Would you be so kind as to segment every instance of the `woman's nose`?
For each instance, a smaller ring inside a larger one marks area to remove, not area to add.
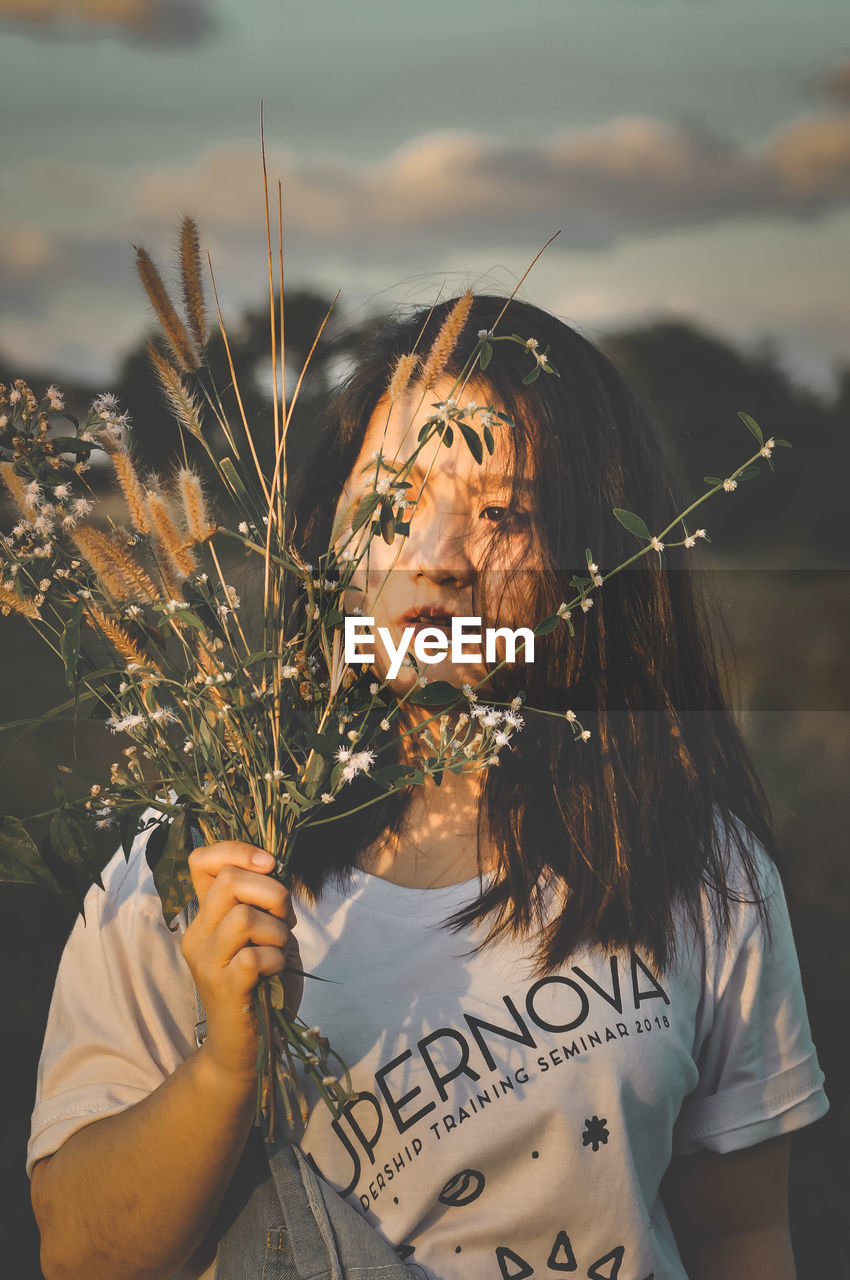
[[[446,511],[434,513],[419,513],[419,520],[415,511],[410,522],[410,529],[397,565],[415,577],[424,576],[437,583],[453,582],[460,586],[470,586],[473,575],[473,567],[468,555],[467,517],[463,514]]]

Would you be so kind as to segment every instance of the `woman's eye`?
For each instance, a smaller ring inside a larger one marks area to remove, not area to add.
[[[525,517],[525,513],[509,507],[494,505],[489,505],[483,509],[481,515],[486,519],[498,524],[515,523],[521,522]]]

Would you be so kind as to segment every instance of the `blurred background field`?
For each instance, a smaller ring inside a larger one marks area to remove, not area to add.
[[[800,1280],[847,1273],[848,1124],[843,999],[850,977],[847,938],[850,735],[850,546],[846,519],[850,463],[850,326],[845,263],[850,259],[850,37],[844,0],[492,0],[284,4],[276,0],[0,1],[0,381],[29,376],[38,391],[55,380],[81,408],[98,392],[114,391],[133,416],[144,464],[160,466],[174,438],[145,358],[142,337],[152,318],[131,266],[136,243],[167,264],[181,214],[195,214],[212,258],[253,420],[267,416],[265,249],[257,117],[263,99],[270,175],[283,178],[289,387],[333,294],[343,290],[293,429],[308,448],[311,415],[351,359],[354,332],[397,303],[420,305],[465,289],[509,293],[543,241],[562,229],[520,294],[602,343],[646,397],[697,496],[704,474],[727,474],[753,444],[736,413],[742,409],[794,448],[774,451],[775,469],[702,507],[712,540],[698,558],[735,645],[735,705],[776,812],[808,1008],[833,1110],[793,1139],[793,1234]],[[33,889],[0,889],[4,1067],[0,1275],[39,1280],[38,1241],[23,1164],[39,1049],[57,962],[73,919],[59,902]],[[19,741],[0,733],[0,812],[28,815],[51,804],[57,763],[74,763],[74,730],[56,724]],[[59,670],[20,624],[0,618],[0,721],[41,714],[66,695]],[[101,726],[83,722],[76,728],[76,764],[95,773],[112,757]]]

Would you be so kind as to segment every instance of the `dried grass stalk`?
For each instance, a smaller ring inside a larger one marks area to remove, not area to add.
[[[160,672],[160,668],[140,650],[130,635],[117,623],[94,605],[88,605],[84,615],[90,626],[95,627],[109,640],[115,650],[127,661],[149,670]]]
[[[119,483],[125,498],[133,527],[142,534],[150,533],[150,523],[144,489],[129,454],[123,450],[112,454],[112,460]]]
[[[391,403],[401,398],[407,388],[419,358],[416,354],[409,353],[399,356],[394,367],[388,386],[388,393]]]
[[[40,619],[41,615],[34,601],[25,597],[21,599],[15,591],[10,591],[0,583],[0,613],[7,615],[10,611],[22,614],[27,618]]]
[[[207,342],[207,330],[205,306],[202,282],[200,244],[197,226],[193,218],[185,215],[181,224],[180,245],[181,275],[186,316],[197,347],[202,350]]]
[[[206,500],[199,475],[190,469],[181,466],[177,475],[178,486],[185,516],[188,534],[193,542],[205,542],[216,532],[216,526],[210,519],[207,509]]]
[[[422,370],[421,381],[425,389],[429,388],[445,369],[447,362],[455,347],[468,317],[474,297],[472,290],[468,289],[464,295],[457,301],[443,323],[429,352]]]
[[[202,428],[197,401],[185,386],[179,374],[151,343],[147,343],[147,350],[154,365],[162,387],[177,419],[194,437],[201,439]]]
[[[26,497],[26,486],[22,478],[14,471],[14,463],[10,461],[0,462],[0,475],[15,504],[23,515],[29,520],[35,515],[35,507]]]
[[[134,558],[108,535],[92,525],[82,524],[73,532],[73,541],[108,591],[118,600],[154,602],[161,598],[153,582]]]
[[[150,489],[147,494],[148,508],[155,547],[155,553],[160,569],[165,571],[171,579],[182,581],[196,571],[197,565],[194,556],[187,546],[183,536],[175,524],[161,495]]]
[[[196,372],[200,365],[200,357],[194,342],[179,318],[166,290],[161,278],[147,251],[142,248],[136,248],[136,262],[138,273],[149,299],[155,310],[164,334],[179,365],[187,372]]]

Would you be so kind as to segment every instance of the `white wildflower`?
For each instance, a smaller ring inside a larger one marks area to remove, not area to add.
[[[391,726],[389,720],[385,718],[381,720],[380,724],[380,728],[385,731],[389,730]]]
[[[249,527],[246,521],[241,521],[238,525],[238,531],[244,536],[248,536],[249,532]]]
[[[332,803],[334,798],[332,794],[328,792],[324,792],[321,796],[321,802],[325,804]]]
[[[379,692],[380,686],[378,682],[372,682],[369,686],[369,690],[370,694],[375,695]]]
[[[591,731],[587,729],[583,729],[579,735],[581,740],[586,741],[591,737]]]
[[[661,552],[664,548],[664,544],[659,540],[657,536],[653,536],[650,541],[650,547],[656,551]]]
[[[586,613],[593,605],[593,600],[588,597],[581,601],[581,609]]]
[[[341,745],[335,753],[335,758],[340,762],[346,762],[352,757],[352,749]]]
[[[178,718],[173,709],[166,707],[161,707],[150,712],[150,719],[155,723],[173,723],[177,722]]]
[[[726,478],[723,482],[722,486],[725,491],[730,492],[737,488],[737,481],[730,478]]]
[[[61,411],[65,406],[64,398],[62,392],[55,385],[51,384],[47,389],[46,394],[50,409],[54,411]]]
[[[764,445],[759,452],[759,456],[770,457],[775,446],[775,440],[771,437]]]
[[[467,683],[462,686],[462,691],[469,701],[473,702],[477,702],[479,696],[473,690],[471,685]]]
[[[594,562],[590,562],[588,565],[588,572],[592,575],[598,573],[598,565]]]
[[[507,745],[510,741],[510,735],[503,730],[498,730],[493,736],[495,742],[499,747]]]
[[[69,496],[71,491],[69,485],[65,483],[61,483],[54,488],[53,492],[55,497],[61,500],[65,499]]]
[[[559,616],[565,619],[569,619],[571,616],[571,610],[567,606],[565,602],[561,602],[556,611]]]
[[[687,548],[691,548],[695,546],[696,540],[695,535],[688,535],[684,540],[684,546]]]
[[[417,680],[417,684],[421,687],[425,687],[428,682],[428,677],[424,675],[420,675]]]
[[[564,714],[567,721],[573,723],[577,718],[575,712],[571,710],[567,710]]]

